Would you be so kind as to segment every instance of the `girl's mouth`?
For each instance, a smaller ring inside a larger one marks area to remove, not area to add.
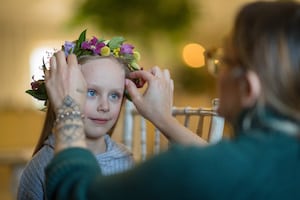
[[[99,125],[106,124],[109,120],[110,119],[101,118],[91,118],[90,120],[97,124],[101,124]]]

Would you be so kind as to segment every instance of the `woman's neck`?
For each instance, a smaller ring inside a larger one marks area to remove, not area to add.
[[[102,136],[98,138],[87,138],[86,136],[86,142],[88,149],[92,151],[95,154],[103,153],[106,152],[107,146],[106,148],[105,136]]]

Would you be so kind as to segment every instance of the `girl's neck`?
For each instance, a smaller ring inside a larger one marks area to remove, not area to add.
[[[96,154],[107,152],[106,151],[107,146],[106,148],[105,136],[102,136],[98,138],[87,138],[86,136],[86,142],[88,149],[92,151],[95,155]]]

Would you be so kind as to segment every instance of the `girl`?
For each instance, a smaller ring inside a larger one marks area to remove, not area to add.
[[[124,171],[132,167],[134,163],[132,154],[124,145],[114,142],[110,137],[118,120],[123,100],[124,95],[125,77],[127,73],[133,69],[131,65],[136,67],[134,54],[132,45],[127,44],[123,44],[123,38],[114,38],[109,41],[100,41],[94,37],[91,41],[80,41],[85,34],[85,30],[75,45],[80,45],[80,52],[77,57],[81,66],[81,70],[87,84],[86,101],[83,109],[85,128],[85,138],[88,147],[95,155],[103,174],[108,175]],[[52,133],[53,126],[56,120],[55,113],[52,104],[48,103],[47,112],[43,129],[38,143],[34,151],[32,160],[27,165],[22,175],[18,191],[18,199],[34,199],[38,200],[45,199],[45,179],[44,170],[46,166],[52,158],[54,154],[55,139]],[[31,92],[35,97],[38,91],[45,91],[43,82],[39,81],[34,83],[38,85]],[[69,48],[70,43],[67,42],[64,46],[65,54],[69,54],[71,49],[75,53],[76,51],[74,44],[73,49]],[[129,61],[124,59],[125,55]]]

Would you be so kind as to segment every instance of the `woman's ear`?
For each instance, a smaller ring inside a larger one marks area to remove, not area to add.
[[[242,106],[246,107],[250,107],[254,105],[258,99],[261,94],[261,86],[260,81],[258,76],[255,72],[251,71],[247,71],[246,74],[244,74],[242,81],[242,82],[240,85],[240,90],[242,96],[241,98],[241,102]]]

